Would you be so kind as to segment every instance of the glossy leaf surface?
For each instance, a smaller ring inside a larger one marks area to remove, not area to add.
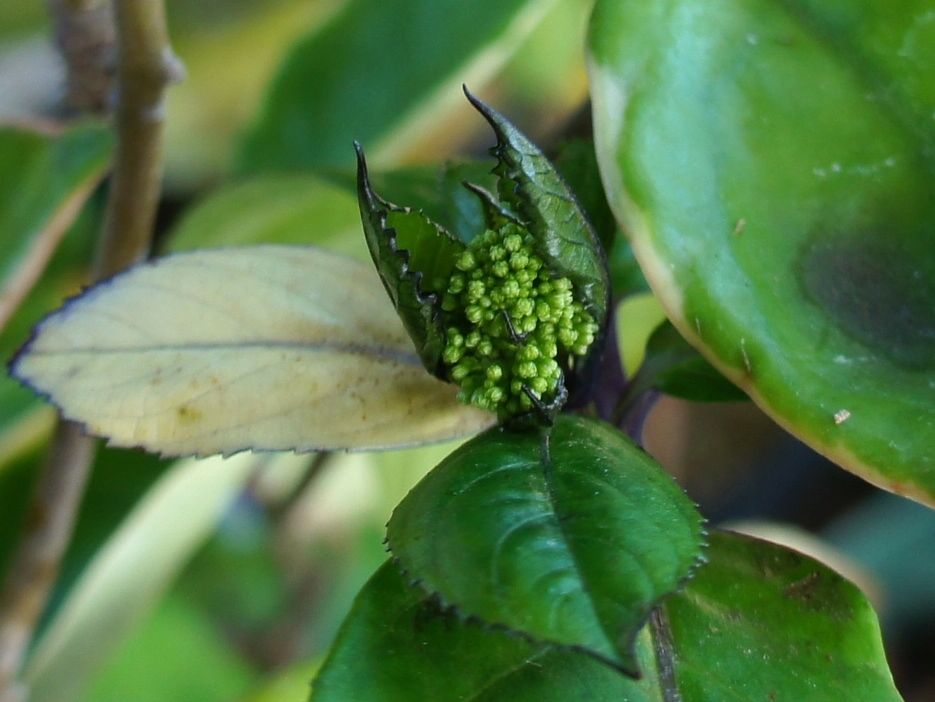
[[[714,533],[707,554],[709,561],[681,592],[666,600],[661,617],[641,631],[636,648],[644,678],[633,681],[583,654],[527,640],[439,610],[437,603],[410,587],[391,563],[383,567],[361,592],[313,686],[312,702],[400,702],[425,698],[440,702],[535,702],[577,700],[644,702],[719,702],[730,699],[823,702],[901,702],[886,665],[877,619],[859,589],[815,560],[775,545],[728,533]]]
[[[325,27],[300,41],[290,52],[272,85],[259,119],[245,141],[240,160],[242,171],[297,169],[315,167],[349,167],[354,159],[349,145],[356,139],[365,144],[377,163],[385,164],[414,146],[444,113],[461,107],[457,88],[462,82],[481,83],[492,77],[553,5],[555,0],[477,0],[468,4],[458,0],[400,0],[393,3],[351,0]]]
[[[231,453],[247,449],[374,449],[430,442],[470,434],[491,423],[492,417],[457,403],[454,389],[427,376],[370,266],[313,249],[269,246],[180,254],[147,263],[91,289],[43,322],[12,366],[15,375],[55,401],[67,417],[84,423],[91,433],[108,437],[113,445],[136,446],[171,455]]]
[[[620,702],[633,686],[630,680],[586,655],[530,642],[523,638],[460,619],[455,614],[443,612],[417,588],[410,587],[392,563],[385,564],[362,590],[313,686],[311,702],[409,702],[416,699],[437,702],[496,702],[507,698],[516,702],[565,702],[578,699],[599,702]],[[651,666],[651,652],[644,661]]]
[[[897,702],[901,700],[888,669],[876,614],[858,588],[809,556],[763,541],[725,532],[710,535],[709,564],[699,570],[684,592],[668,600],[665,606],[671,640],[671,662],[674,667],[674,687],[686,702],[732,699],[796,700],[834,702],[844,699],[866,702]],[[655,635],[657,649],[661,639]]]
[[[931,117],[935,52],[929,0],[829,2],[814,0],[737,2],[599,0],[592,18],[589,46],[597,151],[611,207],[631,238],[640,263],[679,331],[780,423],[822,453],[878,485],[932,504],[935,500],[935,262],[931,223],[935,209],[935,137]]]
[[[671,477],[620,433],[602,422],[560,415],[550,434],[493,429],[456,450],[422,481],[398,507],[388,525],[388,546],[408,576],[461,612],[544,641],[582,649],[633,675],[638,671],[632,643],[653,605],[685,579],[700,557],[703,539],[700,515]]]

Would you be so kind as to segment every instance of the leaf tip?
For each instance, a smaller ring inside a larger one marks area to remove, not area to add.
[[[474,95],[467,87],[464,83],[462,87],[465,96],[471,104],[486,120],[494,130],[498,137],[500,137],[505,119],[501,114]]]

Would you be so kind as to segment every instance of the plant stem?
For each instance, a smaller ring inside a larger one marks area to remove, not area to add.
[[[649,624],[653,639],[657,670],[664,702],[682,702],[682,697],[677,685],[675,672],[674,645],[667,615],[663,607],[659,606],[650,613]]]
[[[117,51],[117,97],[115,111],[117,149],[102,232],[92,276],[95,281],[105,278],[145,257],[149,251],[162,174],[161,153],[165,90],[168,84],[180,78],[183,72],[169,45],[163,0],[115,0]],[[38,477],[21,539],[13,556],[0,597],[0,702],[17,702],[24,699],[24,691],[15,683],[30,641],[57,574],[61,559],[68,545],[93,459],[94,445],[78,425],[60,419],[52,440],[49,456]]]
[[[0,682],[0,701],[9,702],[25,698],[22,691],[15,688],[15,678],[55,577],[61,557],[67,546],[93,457],[93,443],[84,436],[78,426],[63,421],[56,429],[27,514],[22,537],[12,558],[12,562],[0,599]]]
[[[66,93],[63,103],[66,111],[106,113],[112,86],[112,70],[115,34],[112,7],[110,0],[45,0],[51,18],[54,38],[66,68]]]
[[[107,277],[145,257],[149,249],[159,194],[162,169],[161,149],[165,108],[165,87],[183,78],[183,68],[170,49],[163,0],[115,0],[118,58],[115,118],[118,138],[113,176],[95,270],[96,279]]]

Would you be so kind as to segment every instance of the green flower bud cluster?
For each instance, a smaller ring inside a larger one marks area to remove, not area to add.
[[[523,386],[538,400],[547,403],[554,399],[562,374],[558,360],[559,354],[583,356],[594,340],[598,327],[593,318],[573,296],[572,284],[567,278],[553,277],[535,253],[533,235],[515,224],[506,224],[496,230],[488,230],[476,238],[457,260],[441,305],[453,322],[446,330],[446,345],[442,357],[451,380],[460,386],[460,400],[507,417],[532,409],[533,403]]]

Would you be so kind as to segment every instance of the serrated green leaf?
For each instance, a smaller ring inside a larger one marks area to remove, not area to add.
[[[570,700],[646,702],[720,702],[734,699],[785,702],[901,702],[885,661],[878,623],[870,605],[856,587],[813,559],[772,544],[728,533],[714,533],[707,554],[709,561],[680,593],[671,596],[640,635],[636,649],[644,676],[637,682],[580,653],[534,643],[439,610],[437,602],[410,586],[391,563],[383,567],[361,592],[313,686],[312,702],[406,702],[420,698],[440,702],[563,702]]]
[[[611,206],[630,236],[646,275],[681,333],[777,421],[834,461],[883,487],[935,505],[935,268],[930,222],[935,214],[935,137],[931,117],[934,56],[930,0],[823,2],[817,0],[730,2],[600,0],[595,6],[590,35],[590,69],[599,161]]]
[[[634,683],[585,655],[539,644],[444,613],[418,589],[409,586],[392,563],[385,564],[361,591],[330,653],[313,684],[311,702],[408,702],[427,699],[433,702],[497,702],[506,698],[516,702],[565,702],[584,699],[590,702],[649,701],[649,697],[627,697]],[[651,665],[651,654],[642,646],[645,667]]]
[[[399,506],[388,524],[388,544],[404,570],[427,590],[463,612],[543,641],[581,649],[633,675],[638,671],[633,643],[652,606],[662,597],[676,589],[700,557],[703,539],[702,520],[689,499],[660,467],[618,431],[598,421],[560,415],[550,433],[510,431],[501,427],[481,435],[454,452],[420,483]]]
[[[154,260],[92,288],[44,321],[10,367],[14,375],[57,403],[66,417],[84,423],[88,431],[121,446],[139,446],[169,455],[203,455],[248,450],[374,449],[426,443],[470,434],[492,423],[492,417],[458,403],[453,388],[427,375],[370,265],[309,248],[270,245],[185,253]]]
[[[381,199],[371,187],[363,151],[358,144],[358,197],[365,238],[373,261],[393,305],[400,317],[426,369],[439,378],[446,378],[442,355],[446,341],[441,301],[457,256],[466,248],[463,242],[418,211],[394,205]]]
[[[482,102],[465,90],[469,100],[488,122],[494,131],[498,141],[491,153],[497,157],[498,192],[502,201],[518,214],[536,239],[537,249],[553,272],[570,279],[575,286],[576,296],[602,328],[607,315],[609,300],[609,286],[606,259],[596,234],[573,194],[555,168],[538,148],[500,113]]]
[[[239,158],[241,172],[351,166],[348,146],[355,139],[367,144],[379,165],[388,165],[425,138],[425,132],[438,125],[439,119],[459,107],[455,87],[466,80],[479,85],[493,76],[554,4],[556,0],[476,0],[468,4],[458,0],[403,0],[392,3],[352,0],[323,28],[294,45],[272,85],[259,119],[246,138]]]

